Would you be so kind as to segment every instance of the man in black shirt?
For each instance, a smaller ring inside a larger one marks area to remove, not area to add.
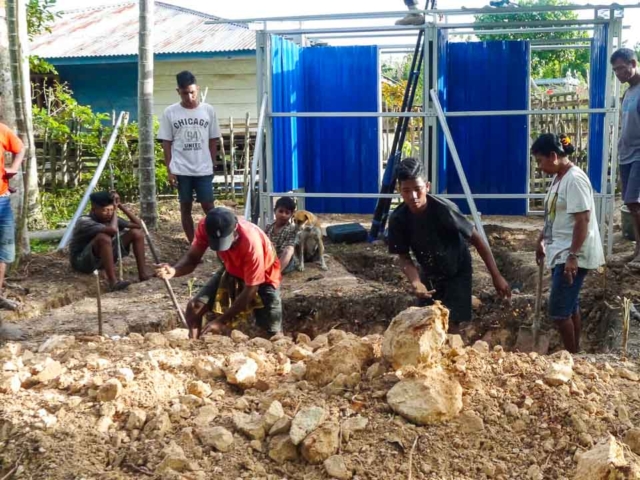
[[[129,286],[130,282],[126,281],[117,281],[115,267],[118,257],[118,243],[116,235],[120,235],[120,246],[122,257],[127,256],[132,248],[136,260],[140,281],[145,281],[150,278],[145,266],[144,243],[144,237],[141,220],[124,205],[120,203],[118,193],[103,192],[93,192],[90,197],[91,205],[90,214],[79,218],[73,232],[69,247],[70,262],[73,269],[82,273],[91,273],[96,270],[104,269],[111,291],[123,290]],[[129,221],[119,218],[117,214],[119,209],[128,217]],[[128,230],[121,234],[122,230]]]
[[[421,163],[413,158],[408,158],[399,163],[398,176],[403,203],[390,215],[388,235],[389,252],[399,255],[401,268],[412,285],[421,305],[428,305],[439,299],[450,311],[450,333],[458,332],[460,323],[470,321],[472,313],[472,263],[468,243],[472,244],[477,250],[491,274],[495,288],[501,297],[510,297],[510,287],[500,273],[488,247],[476,230],[453,203],[428,194],[430,184],[426,181]],[[415,256],[420,269],[414,264],[411,253]]]

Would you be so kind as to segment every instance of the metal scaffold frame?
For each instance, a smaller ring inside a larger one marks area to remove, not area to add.
[[[398,18],[405,15],[407,11],[237,19],[212,21],[207,23],[252,24],[257,36],[257,66],[258,106],[267,98],[264,126],[266,137],[264,155],[256,151],[260,165],[259,178],[260,220],[264,224],[272,213],[273,198],[285,195],[302,198],[397,198],[398,195],[380,194],[273,192],[273,118],[368,117],[416,117],[424,119],[422,144],[430,149],[421,148],[422,161],[427,165],[428,156],[432,158],[431,181],[437,190],[438,125],[446,127],[446,118],[451,117],[567,114],[567,110],[513,110],[440,112],[430,97],[426,80],[423,91],[422,112],[383,112],[379,103],[377,112],[273,112],[272,91],[272,51],[270,35],[281,35],[298,39],[313,38],[314,40],[375,38],[382,43],[388,38],[406,37],[410,41],[420,30],[424,31],[425,48],[432,48],[431,55],[424,55],[423,74],[431,75],[432,85],[437,86],[440,31],[449,36],[483,33],[498,34],[521,34],[564,31],[592,31],[598,25],[608,25],[607,59],[622,43],[622,17],[625,9],[640,8],[640,3],[632,5],[604,5],[482,8],[478,9],[439,9],[422,11],[427,21],[422,26],[378,26],[364,25],[344,27],[307,27],[302,23],[344,20],[369,20]],[[571,109],[570,114],[605,114],[605,134],[603,145],[601,190],[595,196],[602,237],[610,253],[612,248],[613,216],[615,208],[615,192],[620,99],[620,84],[614,80],[611,65],[607,62],[604,108]],[[556,11],[593,11],[593,19],[525,22],[510,23],[510,28],[500,28],[500,24],[482,24],[482,30],[473,30],[474,24],[450,22],[450,17],[480,14],[507,15]],[[441,195],[446,198],[466,198],[471,207],[476,199],[527,199],[544,198],[543,194],[474,194],[468,191],[466,195]],[[583,39],[567,41],[549,39],[530,42],[533,48],[548,50],[555,48],[591,48],[589,43],[583,44]],[[408,45],[378,44],[378,52],[406,50]],[[269,28],[269,22],[298,22],[298,28]],[[378,86],[381,82],[381,72],[378,68]],[[429,56],[435,60],[429,65]]]

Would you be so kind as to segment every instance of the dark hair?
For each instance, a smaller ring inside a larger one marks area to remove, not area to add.
[[[276,201],[274,210],[276,210],[280,208],[293,212],[296,210],[296,203],[294,199],[290,197],[281,197]]]
[[[189,71],[182,71],[176,75],[177,84],[179,88],[186,88],[192,85],[196,85],[196,79],[194,75]]]
[[[101,191],[99,192],[95,192],[90,195],[90,200],[93,205],[100,207],[105,207],[114,203],[112,193],[105,191]]]
[[[415,158],[410,157],[403,160],[398,164],[396,172],[397,172],[397,177],[399,182],[411,180],[415,180],[419,178],[426,179],[426,178],[423,166],[421,162]]]
[[[532,154],[537,155],[536,154],[548,156],[553,152],[562,157],[567,157],[575,152],[575,147],[572,145],[568,136],[564,134],[558,135],[552,133],[548,133],[539,136],[537,140],[533,144],[531,148]]]
[[[614,52],[611,56],[610,61],[611,64],[615,63],[618,59],[628,64],[633,61],[637,61],[637,57],[635,51],[631,49],[627,48],[620,48]]]

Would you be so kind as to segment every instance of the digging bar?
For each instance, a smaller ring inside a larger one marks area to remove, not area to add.
[[[540,261],[540,264],[538,270],[537,286],[535,308],[535,315],[533,323],[533,338],[534,348],[538,348],[540,339],[539,337],[541,313],[542,293],[542,286],[544,271],[544,261]]]
[[[188,329],[189,328],[182,310],[180,307],[169,280],[167,279],[163,279],[166,288],[173,304],[178,314],[180,320],[184,327]],[[158,254],[153,243],[145,222],[141,220],[143,230],[153,257],[156,264],[159,264],[160,262]]]
[[[117,223],[116,228],[117,232],[116,233],[117,247],[119,270],[119,280],[122,281],[123,279],[123,270],[122,259],[121,244],[120,231]],[[108,164],[109,170],[110,188],[113,193],[115,190],[115,185],[114,178],[113,167],[111,163]],[[113,215],[118,215],[117,207]]]
[[[542,286],[544,271],[544,262],[541,262],[538,268],[537,288],[535,306],[535,314],[532,327],[527,326],[523,326],[519,328],[516,344],[516,348],[521,351],[535,351],[542,354],[546,354],[549,346],[549,340],[546,335],[540,336],[540,330],[542,295]]]
[[[101,292],[99,271],[95,269],[93,273],[96,279],[97,291],[97,305],[98,321],[98,325],[99,335],[102,336],[103,332],[103,319],[102,315],[101,296]]]

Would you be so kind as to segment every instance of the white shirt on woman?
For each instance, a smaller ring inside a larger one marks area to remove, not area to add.
[[[549,268],[565,263],[571,247],[575,222],[574,214],[591,211],[587,236],[581,248],[577,253],[579,268],[596,269],[605,263],[605,259],[595,209],[593,190],[589,179],[585,172],[577,166],[572,166],[559,181],[555,175],[545,198],[545,224],[543,234],[546,251],[546,260]]]

